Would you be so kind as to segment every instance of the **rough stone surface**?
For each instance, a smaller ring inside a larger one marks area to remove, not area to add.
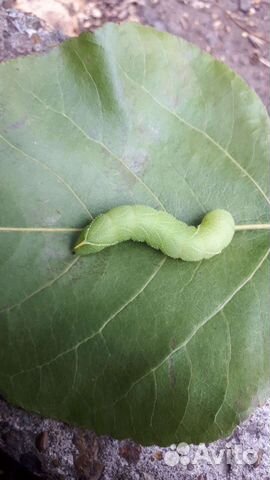
[[[65,39],[64,35],[62,33],[49,29],[42,20],[31,14],[27,14],[13,9],[5,9],[0,7],[0,61],[3,61],[23,55],[44,52]]]
[[[270,4],[268,0],[217,0],[160,0],[156,3],[149,0],[145,0],[145,7],[140,7],[139,16],[143,18],[143,22],[154,26],[158,29],[168,31],[194,43],[228,65],[241,75],[263,100],[270,111],[270,98],[269,94],[270,82],[269,70],[270,66],[269,57],[269,38]]]
[[[270,404],[268,403],[257,409],[251,417],[236,429],[231,437],[213,443],[204,448],[196,446],[187,447],[174,445],[169,448],[161,448],[157,446],[143,448],[130,441],[119,442],[108,437],[97,437],[93,432],[80,430],[62,423],[40,417],[8,405],[5,401],[0,399],[0,449],[7,453],[39,478],[55,480],[219,480],[270,480]],[[37,52],[44,52],[64,39],[63,35],[47,28],[45,24],[35,16],[9,9],[0,8],[0,61]]]
[[[43,476],[47,479],[64,480],[183,480],[270,480],[270,430],[269,403],[257,409],[251,417],[236,429],[231,437],[203,446],[172,445],[168,449],[155,446],[144,448],[131,441],[117,441],[107,437],[98,437],[92,432],[68,426],[60,422],[42,418],[37,415],[28,413],[7,404],[4,400],[0,400],[0,447],[25,466],[32,472]],[[42,448],[37,448],[43,435],[47,438]]]

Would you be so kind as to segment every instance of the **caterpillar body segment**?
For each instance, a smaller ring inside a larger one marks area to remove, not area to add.
[[[83,230],[74,248],[75,254],[84,255],[96,253],[106,248],[128,240],[146,243],[153,248],[161,251],[166,255],[172,258],[188,261],[198,261],[209,258],[218,254],[229,245],[234,235],[235,229],[234,219],[228,211],[220,209],[214,210],[206,214],[198,227],[190,226],[166,212],[156,210],[150,207],[141,205],[116,207],[97,217]]]

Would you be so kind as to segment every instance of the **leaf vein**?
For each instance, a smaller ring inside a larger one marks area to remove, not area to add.
[[[27,296],[21,301],[17,303],[10,306],[5,307],[4,309],[0,310],[0,313],[7,311],[9,312],[15,308],[20,307],[26,302],[32,298],[36,295],[40,293],[44,290],[48,288],[49,288],[67,273],[69,272],[74,265],[78,262],[79,258],[80,257],[77,257],[65,267],[65,269],[57,275],[57,276],[50,280]]]
[[[85,338],[81,341],[74,345],[70,348],[58,354],[58,355],[44,363],[16,373],[11,377],[13,378],[19,375],[27,372],[32,371],[38,368],[42,368],[50,365],[62,357],[77,350],[82,345],[86,343],[94,338],[98,335],[101,335],[104,341],[103,331],[111,321],[115,318],[126,308],[141,295],[146,288],[154,279],[165,263],[168,257],[163,257],[157,268],[153,272],[148,278],[141,288],[125,303],[113,314],[107,319],[99,329],[89,336]],[[66,273],[67,269],[60,275],[55,279],[54,279],[53,283]],[[43,288],[38,290],[34,294],[39,292],[45,288],[50,285],[46,284]],[[68,268],[69,270],[73,265],[79,258],[79,256]]]
[[[80,204],[87,213],[91,220],[93,217],[86,205],[65,179],[58,174],[46,164],[24,151],[23,150],[12,143],[0,133],[0,138],[8,145],[19,153],[33,161],[51,174],[55,176],[72,194]]]
[[[30,95],[42,104],[48,109],[54,113],[64,118],[72,124],[87,140],[92,142],[100,146],[104,150],[113,158],[119,162],[128,172],[132,176],[140,183],[143,185],[143,186],[151,195],[163,210],[166,210],[165,207],[157,196],[152,190],[144,181],[142,178],[135,174],[122,159],[115,154],[101,141],[89,136],[71,117],[64,113],[55,109],[50,105],[48,105],[45,101],[40,98],[33,92],[26,89],[16,82],[20,89],[26,93]]]
[[[191,124],[179,115],[176,112],[172,111],[151,94],[151,93],[144,85],[140,85],[137,81],[130,77],[126,71],[124,70],[119,62],[116,62],[121,70],[128,79],[135,84],[141,89],[148,95],[152,98],[152,99],[158,106],[172,115],[179,121],[187,127],[195,131],[204,137],[217,148],[240,170],[241,170],[244,175],[248,177],[250,181],[254,184],[257,189],[262,195],[264,197],[268,204],[270,204],[270,201],[266,194],[261,187],[253,177],[248,172],[230,153],[209,135],[204,131],[197,127]]]
[[[127,396],[134,387],[148,376],[158,369],[175,354],[188,345],[192,339],[198,332],[202,328],[219,313],[223,310],[230,301],[248,284],[267,258],[270,252],[270,247],[265,254],[261,259],[255,268],[234,291],[228,296],[224,302],[215,309],[213,313],[197,326],[186,339],[186,340],[173,350],[162,360],[157,365],[153,367],[138,379],[132,383],[128,390],[110,406],[110,408],[115,405],[121,400]]]

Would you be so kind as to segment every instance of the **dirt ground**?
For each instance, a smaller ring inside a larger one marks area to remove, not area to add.
[[[269,94],[270,80],[269,70],[270,66],[269,52],[270,36],[269,24],[270,16],[270,0],[72,0],[2,0],[5,7],[13,7],[32,13],[45,20],[48,25],[70,36],[76,35],[85,30],[93,30],[108,21],[118,22],[133,21],[151,25],[160,30],[165,30],[182,37],[198,45],[232,67],[236,71],[255,89],[270,111],[270,98]]]

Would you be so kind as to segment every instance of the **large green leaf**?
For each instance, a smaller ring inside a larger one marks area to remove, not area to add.
[[[213,259],[196,264],[172,260],[144,245],[127,243],[105,250],[99,254],[82,258],[73,257],[70,249],[77,235],[71,233],[1,232],[0,287],[0,389],[9,401],[31,410],[121,438],[131,437],[145,444],[154,443],[165,444],[180,440],[196,442],[211,440],[228,433],[269,391],[269,301],[267,275],[268,233],[261,231],[238,232],[229,248]],[[178,38],[136,25],[108,26],[94,33],[70,40],[44,56],[23,58],[0,66],[0,217],[1,227],[82,227],[94,216],[116,205],[139,203],[166,210],[187,222],[196,223],[206,211],[216,208],[229,209],[238,224],[268,222],[268,117],[258,97],[227,67]]]

